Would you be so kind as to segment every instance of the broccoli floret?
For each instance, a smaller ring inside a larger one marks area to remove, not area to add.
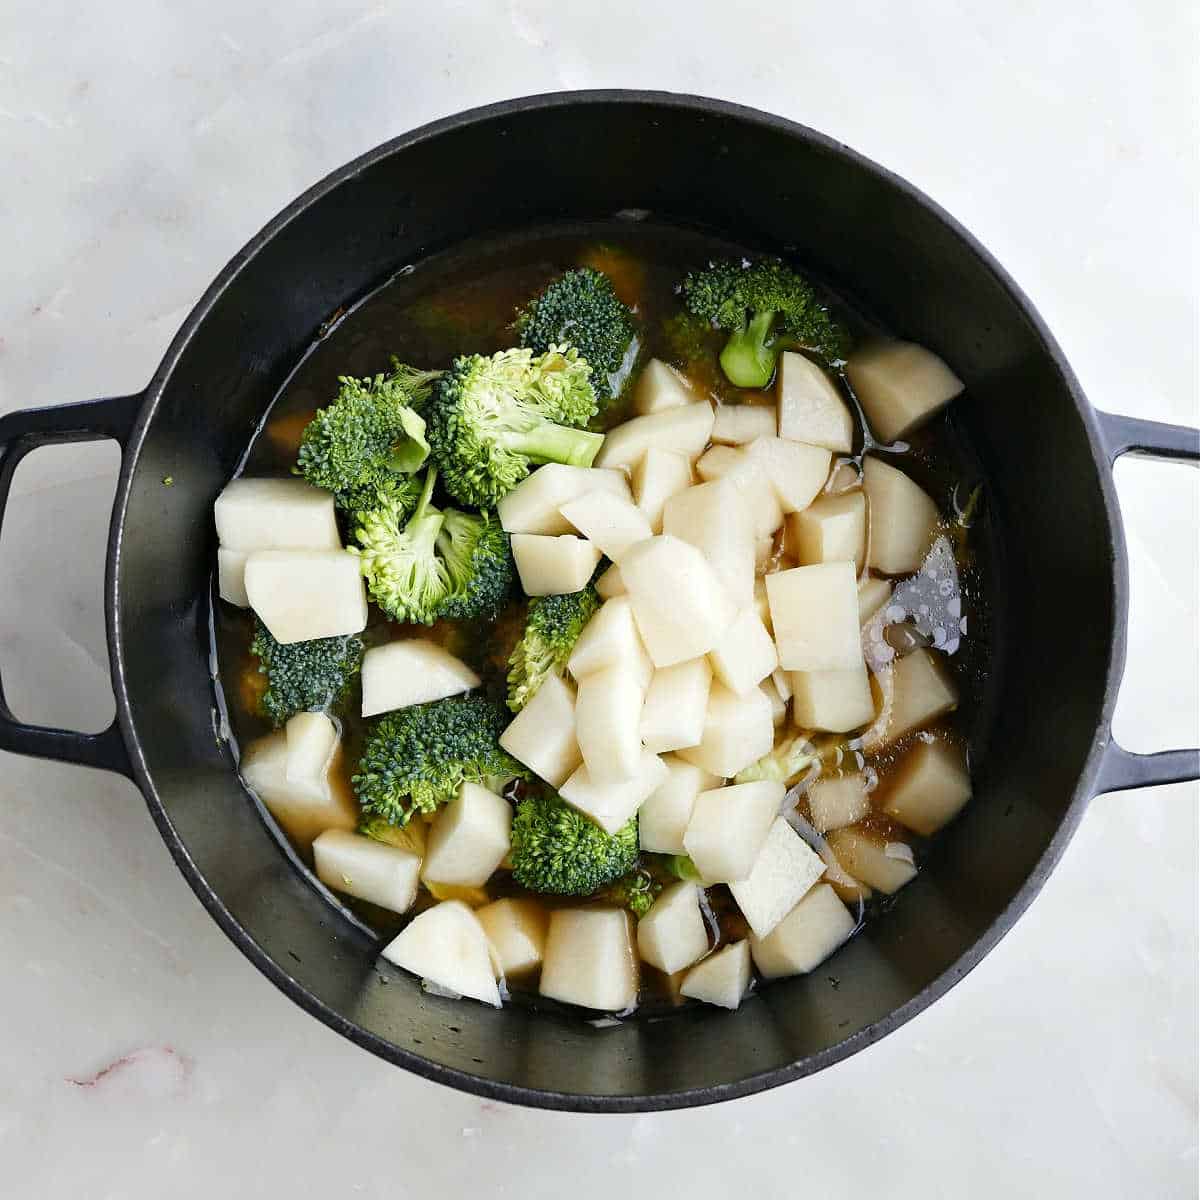
[[[602,891],[597,898],[628,909],[638,919],[644,916],[662,891],[663,884],[652,877],[650,873],[642,869],[636,869],[617,880]]]
[[[437,539],[437,548],[447,569],[451,590],[440,615],[456,619],[466,619],[482,615],[493,618],[512,590],[515,573],[509,538],[498,522],[488,514],[470,514],[447,508],[444,514],[445,519]]]
[[[510,853],[514,880],[523,886],[537,892],[565,895],[589,895],[632,870],[636,864],[639,848],[637,819],[633,818],[614,835],[610,835],[569,806],[554,793],[529,796],[519,803],[512,825]]]
[[[637,324],[631,311],[620,301],[608,276],[591,267],[569,271],[551,284],[521,312],[516,321],[522,345],[541,355],[555,346],[571,345],[591,366],[591,381],[598,402],[602,407],[620,392],[637,353]]]
[[[260,701],[261,712],[278,728],[296,713],[324,710],[334,706],[343,698],[352,679],[361,666],[363,643],[357,636],[323,638],[281,645],[273,637],[262,622],[255,618],[255,632],[249,649],[259,660],[259,672],[267,676],[267,687]]]
[[[731,334],[719,358],[727,378],[738,387],[764,388],[771,380],[779,353],[790,346],[807,348],[832,365],[843,359],[848,345],[847,335],[818,300],[809,282],[782,263],[768,260],[755,263],[729,260],[713,263],[703,270],[690,273],[681,284],[686,309]]]
[[[381,481],[360,485],[338,494],[337,503],[346,513],[351,530],[369,514],[386,506],[398,521],[406,521],[418,507],[426,479],[420,475],[390,475]]]
[[[535,598],[529,604],[524,632],[508,659],[508,706],[515,712],[520,711],[534,695],[550,673],[563,674],[572,649],[587,623],[599,608],[601,599],[590,584],[579,592]]]
[[[482,785],[491,776],[528,778],[528,772],[499,746],[498,739],[509,720],[502,706],[473,693],[408,707],[384,715],[372,728],[353,784],[363,812],[377,814],[393,825],[405,826],[416,812],[432,813],[453,798],[465,781]]]
[[[762,780],[779,781],[790,787],[815,763],[820,761],[811,743],[805,737],[797,735],[780,744],[768,754],[738,773],[734,779],[737,784]]]
[[[530,465],[551,462],[590,466],[603,441],[602,435],[569,426],[583,426],[597,411],[588,365],[574,349],[553,347],[538,357],[529,349],[504,350],[492,356],[470,355],[457,358],[450,370],[439,379],[430,407],[430,441],[447,490],[463,505],[491,508],[529,473]]]
[[[341,507],[356,508],[353,498],[362,498],[362,490],[385,482],[393,476],[411,474],[421,467],[429,453],[424,420],[415,409],[427,400],[439,371],[422,371],[394,361],[392,374],[363,378],[339,377],[339,393],[333,404],[320,410],[302,433],[296,470],[315,486],[334,492]]]

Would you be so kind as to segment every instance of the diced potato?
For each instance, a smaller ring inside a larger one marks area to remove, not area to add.
[[[633,469],[632,480],[635,502],[649,523],[653,533],[662,533],[664,507],[669,498],[692,485],[692,467],[689,459],[679,454],[651,447],[645,453]]]
[[[757,540],[771,535],[783,524],[783,511],[772,482],[757,459],[751,457],[745,448],[717,445],[707,451],[697,463],[697,473],[707,482],[722,480],[734,486],[741,493],[750,516],[753,535]]]
[[[751,981],[751,954],[748,940],[741,940],[727,945],[692,968],[683,979],[679,994],[686,997],[732,1010],[738,1008],[749,989]]]
[[[632,469],[647,449],[653,447],[678,453],[690,459],[697,458],[709,441],[714,418],[712,406],[705,401],[670,408],[647,415],[636,417],[618,426],[607,434],[595,462],[596,467]]]
[[[755,545],[752,519],[742,493],[730,483],[718,481],[689,488],[671,497],[664,507],[662,526],[664,534],[684,540],[701,551],[720,579],[733,604],[739,609],[751,602],[755,578]]]
[[[340,550],[265,550],[252,552],[247,559],[244,576],[248,601],[275,640],[281,644],[358,633],[365,628],[367,620],[367,600],[358,557]]]
[[[852,828],[831,830],[826,841],[841,866],[853,877],[882,892],[893,894],[917,875],[909,846],[902,842],[886,843],[877,836]]]
[[[733,605],[711,565],[696,547],[676,537],[661,534],[643,542],[628,551],[622,562],[622,573],[641,637],[656,669],[704,655],[711,649],[734,616]]]
[[[602,555],[598,548],[585,539],[570,535],[549,536],[545,535],[513,534],[510,540],[514,558],[525,595],[532,596],[575,593],[583,589],[589,581]]]
[[[462,785],[456,797],[438,812],[430,828],[421,874],[423,880],[469,887],[481,887],[497,868],[510,849],[512,809],[507,801],[484,787],[469,782]]]
[[[323,796],[329,767],[339,743],[338,730],[328,716],[320,712],[304,712],[293,715],[285,725],[287,752],[285,778],[289,784],[298,785],[313,783],[315,797]]]
[[[610,599],[626,592],[623,580],[620,574],[619,568],[616,564],[612,564],[598,577],[594,585],[597,594],[603,599]]]
[[[463,901],[451,900],[442,902],[418,914],[382,951],[382,957],[444,990],[481,1001],[498,1008],[502,1002],[494,973],[490,946],[484,929],[473,911]]]
[[[623,472],[552,463],[540,466],[498,502],[497,510],[503,529],[510,533],[553,535],[572,533],[572,525],[560,512],[562,505],[591,492],[602,491],[626,500],[631,498],[628,483]]]
[[[525,975],[540,967],[544,956],[549,917],[541,903],[531,899],[504,898],[476,910],[475,914],[486,934],[494,957],[498,963],[502,974],[507,978]]]
[[[685,848],[705,883],[730,883],[746,879],[750,876],[757,858],[764,846],[784,798],[784,784],[774,781],[756,781],[701,792],[696,798],[684,839]]]
[[[970,799],[971,785],[964,752],[960,747],[940,739],[927,742],[919,740],[887,777],[882,810],[910,829],[924,836],[931,836],[956,816]]]
[[[885,736],[887,741],[894,741],[917,729],[927,726],[939,717],[957,707],[958,695],[954,682],[933,652],[927,649],[920,649],[895,661],[893,672],[895,692]]]
[[[636,813],[646,800],[666,780],[667,768],[658,756],[646,751],[642,754],[637,773],[633,778],[619,783],[601,784],[591,778],[585,764],[577,768],[559,790],[561,798],[588,817],[608,833],[615,834]]]
[[[772,680],[779,695],[784,701],[791,700],[793,693],[791,678],[790,674],[782,668],[777,667],[772,673]]]
[[[629,500],[604,492],[588,493],[561,506],[562,515],[583,535],[605,555],[617,563],[631,545],[649,538],[652,534],[650,524],[643,512]]]
[[[641,714],[640,736],[647,749],[659,753],[697,745],[703,735],[712,675],[712,670],[707,659],[697,658],[655,671],[647,691]]]
[[[873,577],[868,577],[859,582],[859,612],[860,624],[864,624],[885,604],[891,599],[892,586],[889,581]]]
[[[802,565],[839,561],[854,562],[856,572],[861,571],[865,557],[867,517],[865,495],[857,490],[819,499],[802,512],[794,514],[788,518],[790,536]]]
[[[316,875],[330,888],[398,913],[408,912],[416,897],[421,860],[418,855],[345,830],[327,830],[315,839],[312,846]]]
[[[630,917],[626,910],[604,907],[561,908],[551,913],[539,988],[540,993],[555,1000],[597,1010],[622,1012],[633,1008],[637,1003],[638,969]]]
[[[838,453],[848,453],[852,451],[854,428],[852,414],[836,385],[823,369],[800,353],[784,352],[780,357],[777,379],[777,396],[779,419],[779,437],[823,447]]]
[[[639,770],[643,750],[639,734],[644,687],[627,664],[618,663],[585,675],[578,683],[576,706],[576,736],[590,780],[599,785],[623,783],[635,777]]]
[[[748,456],[764,473],[773,487],[782,512],[786,514],[803,511],[820,492],[828,477],[832,455],[830,451],[822,447],[772,436],[758,438],[745,449]]]
[[[214,504],[214,514],[218,538],[224,549],[247,552],[261,550],[341,550],[332,494],[295,478],[238,478],[226,485]]]
[[[568,670],[577,681],[594,672],[618,665],[624,665],[630,670],[644,691],[649,684],[654,669],[637,628],[628,594],[606,600],[588,622],[578,639],[568,661]]]
[[[903,472],[872,456],[864,458],[864,487],[869,507],[869,536],[867,565],[886,574],[906,574],[918,571],[936,535],[939,515],[933,500]]]
[[[855,930],[856,922],[832,888],[825,884],[816,884],[765,939],[751,938],[751,950],[754,962],[760,973],[768,980],[810,972],[833,953]]]
[[[708,656],[714,672],[724,685],[740,695],[750,690],[778,668],[778,658],[773,640],[753,607],[748,607],[741,612],[721,637]]]
[[[700,398],[691,388],[683,376],[661,360],[651,359],[642,370],[635,385],[633,396],[633,408],[640,415],[650,415],[674,408],[695,403]]]
[[[860,662],[858,666],[850,668],[795,672],[790,675],[793,692],[793,715],[795,723],[800,729],[847,732],[869,725],[876,714],[866,666]]]
[[[753,601],[756,610],[765,627],[773,634],[770,612],[769,600],[766,589],[765,578],[760,577],[755,580],[754,586]]]
[[[798,567],[766,576],[766,585],[780,665],[787,670],[807,671],[858,667],[863,660],[858,612],[856,573],[853,564],[842,562]]]
[[[774,726],[778,728],[784,724],[787,718],[787,703],[780,695],[772,679],[766,679],[759,685],[759,689],[767,699],[771,707],[772,721]]]
[[[660,786],[649,796],[639,811],[639,835],[641,848],[646,851],[670,854],[685,854],[683,839],[696,797],[700,792],[721,786],[723,780],[673,755],[665,755],[662,760],[668,772]]]
[[[963,390],[963,383],[937,355],[914,343],[892,341],[870,343],[853,353],[846,364],[846,373],[873,432],[885,444],[905,436],[934,416]]]
[[[699,903],[701,889],[693,882],[682,882],[666,887],[637,925],[637,945],[642,960],[667,974],[673,974],[691,965],[703,957],[709,948],[707,928]]]
[[[738,445],[751,443],[760,437],[774,437],[777,431],[778,419],[776,406],[742,404],[736,405],[717,405],[711,439],[715,443]]]
[[[573,686],[551,672],[545,679],[534,695],[500,735],[499,742],[506,751],[553,787],[559,788],[583,760],[575,734],[575,694]]]
[[[362,716],[366,717],[467,692],[480,685],[480,677],[464,663],[441,646],[426,639],[414,638],[396,641],[367,649],[362,662]]]
[[[740,696],[715,680],[710,689],[704,734],[698,746],[679,750],[679,756],[722,778],[730,778],[771,751],[774,740],[774,724],[771,701],[757,687]]]
[[[755,564],[756,574],[763,575],[767,573],[772,559],[776,552],[776,540],[774,535],[755,539]]]
[[[871,805],[861,773],[855,772],[844,776],[821,777],[809,787],[807,795],[813,826],[821,834],[857,823],[870,813]]]
[[[827,845],[822,848],[821,856],[826,865],[826,872],[823,881],[833,887],[839,898],[848,904],[857,905],[866,901],[873,895],[872,889],[863,882],[856,880],[845,871]]]
[[[730,891],[756,937],[765,938],[795,906],[801,898],[824,874],[826,865],[784,818],[776,816],[747,879],[729,883]]]
[[[221,599],[237,607],[244,608],[249,607],[249,601],[245,590],[244,571],[248,552],[231,550],[224,547],[218,547],[218,591]]]

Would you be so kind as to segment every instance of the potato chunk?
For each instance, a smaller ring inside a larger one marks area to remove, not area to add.
[[[917,875],[910,848],[903,842],[884,842],[880,837],[852,828],[831,830],[826,842],[844,870],[854,878],[882,892],[893,894]]]
[[[902,471],[868,455],[863,462],[864,479],[863,484],[869,507],[869,539],[867,565],[886,574],[908,574],[918,570],[936,535],[939,515],[933,500]]]
[[[773,640],[753,607],[747,607],[741,612],[722,636],[708,656],[714,672],[724,685],[739,695],[749,691],[778,668],[778,658]]]
[[[868,344],[854,352],[846,364],[846,373],[873,432],[885,444],[904,437],[934,416],[963,390],[963,383],[937,355],[917,344],[898,341],[882,341]]]
[[[562,505],[591,492],[601,491],[626,500],[630,500],[630,489],[624,474],[619,471],[551,463],[540,466],[498,502],[497,511],[503,528],[506,532],[549,535],[573,533],[572,525],[560,512]]]
[[[475,914],[487,936],[493,955],[505,977],[510,978],[528,974],[541,966],[544,956],[549,916],[539,901],[528,899],[505,898],[476,909]]]
[[[783,784],[775,781],[756,781],[702,792],[697,796],[684,838],[685,849],[706,883],[730,883],[748,879],[783,801],[785,790]]]
[[[750,988],[751,978],[751,958],[749,940],[741,940],[727,945],[692,968],[683,979],[680,990],[682,996],[732,1010],[738,1007]]]
[[[751,938],[751,950],[754,962],[760,973],[768,980],[810,972],[833,953],[855,930],[856,922],[831,887],[826,884],[818,884],[812,888],[766,939]]]
[[[746,880],[729,883],[731,893],[757,938],[767,937],[825,872],[825,864],[783,817],[776,816],[771,826],[765,842]]]
[[[263,550],[250,553],[245,566],[245,587],[250,604],[276,641],[282,644],[357,633],[365,629],[367,618],[367,601],[358,558],[343,550]]]
[[[869,577],[860,581],[858,590],[859,594],[859,613],[860,623],[865,624],[885,604],[889,601],[892,593],[892,586],[889,581],[877,578]]]
[[[588,622],[577,641],[568,661],[568,669],[574,678],[579,680],[594,672],[618,665],[625,665],[636,678],[644,691],[653,673],[653,667],[638,630],[628,595],[623,595],[606,601]]]
[[[773,679],[766,679],[759,685],[759,689],[769,702],[771,709],[773,725],[778,728],[784,724],[787,718],[787,702],[781,696]]]
[[[596,591],[602,599],[610,599],[619,595],[625,594],[626,590],[617,564],[612,564],[598,577],[594,585]]]
[[[621,468],[632,469],[647,449],[653,447],[678,453],[692,460],[698,457],[709,440],[714,419],[713,407],[705,401],[667,409],[626,421],[608,433],[598,454],[595,465],[602,468]]]
[[[323,795],[325,786],[324,781],[339,741],[337,729],[329,717],[322,712],[302,712],[294,715],[285,725],[287,756],[285,767],[285,777],[290,784],[301,785],[312,782],[315,788],[314,795]]]
[[[651,415],[665,410],[691,404],[702,398],[695,393],[682,375],[661,360],[651,359],[642,370],[635,385],[633,396],[634,411],[640,415]]]
[[[707,928],[699,904],[700,888],[693,882],[680,882],[665,888],[638,923],[637,944],[641,959],[667,974],[673,974],[691,965],[703,957],[709,947]]]
[[[919,740],[888,776],[883,797],[882,810],[913,831],[925,836],[932,836],[959,813],[971,796],[971,785],[964,752],[960,747],[939,739],[927,742]]]
[[[396,965],[447,991],[478,1000],[498,1008],[501,1000],[493,968],[490,946],[484,929],[473,911],[462,901],[451,900],[441,902],[417,915],[382,951],[382,957]]]
[[[780,665],[787,670],[804,671],[854,668],[863,662],[858,610],[856,573],[852,563],[826,563],[795,568],[766,576],[766,585]]]
[[[505,750],[553,787],[559,788],[583,760],[575,732],[575,694],[573,686],[551,672],[545,679],[533,697],[500,735],[499,743]]]
[[[894,741],[917,729],[927,725],[958,706],[958,692],[951,677],[931,650],[920,649],[896,661],[893,669],[894,697],[885,736],[885,741]]]
[[[562,1002],[602,1011],[622,1012],[633,1008],[637,1003],[638,969],[630,917],[625,910],[603,907],[559,909],[551,913],[539,989],[540,994]]]
[[[685,854],[683,839],[693,808],[696,797],[700,792],[721,786],[723,780],[673,755],[665,755],[662,760],[667,770],[666,778],[647,799],[639,811],[639,835],[641,848],[646,851],[673,854]]]
[[[765,474],[772,486],[783,513],[787,514],[801,511],[807,507],[821,491],[829,474],[832,455],[828,449],[772,436],[758,438],[746,448],[747,455]]]
[[[778,425],[778,414],[775,406],[742,404],[735,405],[723,404],[717,406],[711,440],[716,443],[739,445],[751,443],[760,437],[775,437]]]
[[[214,504],[214,515],[218,538],[224,549],[245,552],[260,550],[338,550],[342,548],[336,521],[333,495],[296,478],[238,478],[226,485]]]
[[[679,756],[722,778],[730,778],[769,752],[774,743],[774,721],[771,701],[757,687],[740,696],[715,680],[710,689],[703,736],[697,746],[678,750]]]
[[[513,533],[510,542],[521,583],[526,596],[577,593],[587,585],[602,555],[598,548],[585,539],[570,535],[550,536]]]
[[[471,783],[464,783],[455,797],[437,813],[430,829],[421,874],[423,880],[468,887],[481,887],[497,868],[510,849],[512,809],[507,801],[484,787]]]
[[[756,459],[752,458],[745,448],[717,445],[707,451],[697,463],[697,473],[707,482],[722,480],[734,486],[742,495],[751,520],[752,533],[756,540],[771,536],[783,523],[783,511],[772,482]]]
[[[655,671],[647,691],[641,714],[640,736],[647,749],[659,753],[697,745],[703,734],[713,671],[705,658],[697,658]]]
[[[663,783],[668,770],[657,755],[643,751],[637,772],[631,779],[617,783],[601,784],[591,778],[585,764],[577,768],[559,790],[562,799],[592,820],[608,833],[615,834],[639,809],[650,795]]]
[[[752,601],[755,578],[755,538],[750,512],[742,493],[731,483],[716,481],[689,488],[672,496],[664,506],[662,526],[664,534],[678,538],[697,548],[713,568],[734,605],[740,609]]]
[[[839,561],[853,561],[857,573],[862,569],[866,548],[867,513],[865,496],[861,491],[855,490],[817,500],[807,510],[788,517],[788,531],[802,565]]]
[[[398,913],[408,912],[416,897],[421,859],[411,852],[344,830],[327,830],[315,839],[312,846],[316,875],[330,888]]]
[[[663,512],[668,499],[692,485],[692,467],[689,459],[679,454],[651,447],[645,453],[633,469],[632,480],[635,502],[646,518],[653,533],[662,533]]]
[[[414,638],[396,641],[368,649],[362,661],[362,716],[366,717],[467,692],[480,685],[480,678],[464,663],[439,645],[426,639]]]
[[[245,590],[244,571],[248,552],[231,550],[224,547],[218,547],[218,593],[223,600],[237,607],[244,608],[249,607],[249,601]]]
[[[606,492],[591,492],[561,506],[560,512],[573,526],[605,555],[617,563],[631,545],[649,538],[652,534],[650,524],[643,512],[629,500]]]
[[[818,778],[809,788],[807,795],[813,826],[821,834],[859,822],[871,812],[871,805],[861,773],[855,772],[848,775]]]
[[[853,446],[854,425],[850,410],[836,385],[823,369],[800,353],[784,352],[780,357],[777,379],[777,398],[779,418],[779,437],[823,447],[838,453],[850,453]]]
[[[618,663],[585,675],[578,683],[576,706],[576,736],[590,780],[599,785],[624,783],[638,774],[642,753],[642,746],[639,734],[644,688],[628,665]]]
[[[798,728],[834,732],[847,732],[869,725],[875,717],[875,707],[865,664],[861,663],[855,668],[794,672],[790,675],[793,692],[793,717]]]

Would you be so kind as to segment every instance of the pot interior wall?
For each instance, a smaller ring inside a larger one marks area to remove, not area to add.
[[[1114,623],[1112,550],[1096,471],[1077,409],[1054,362],[1010,294],[958,236],[905,190],[792,128],[662,98],[558,102],[492,113],[375,157],[239,257],[237,270],[165,375],[132,482],[117,575],[122,655],[132,717],[155,791],[190,858],[217,899],[279,968],[340,1017],[400,1050],[490,1082],[588,1097],[629,1097],[717,1088],[780,1068],[813,1069],[846,1038],[872,1039],[891,1015],[969,953],[1034,871],[1073,798],[1099,722]],[[209,506],[237,463],[273,394],[327,317],[405,264],[472,234],[617,213],[636,209],[784,250],[901,333],[936,348],[969,383],[956,415],[984,468],[999,554],[994,715],[986,746],[976,747],[977,797],[898,905],[813,976],[774,985],[735,1014],[694,1010],[668,1020],[603,1029],[512,1008],[497,1012],[427,996],[408,978],[380,982],[367,939],[316,895],[291,867],[236,781],[228,751],[215,737],[206,612],[207,580],[214,548]]]

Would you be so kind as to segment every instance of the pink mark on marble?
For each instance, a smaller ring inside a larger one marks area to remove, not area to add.
[[[191,1079],[194,1064],[191,1058],[169,1046],[152,1046],[138,1049],[118,1057],[91,1075],[82,1077],[65,1077],[64,1082],[80,1088],[108,1087],[118,1082],[125,1084],[133,1091],[159,1098],[181,1094]]]

